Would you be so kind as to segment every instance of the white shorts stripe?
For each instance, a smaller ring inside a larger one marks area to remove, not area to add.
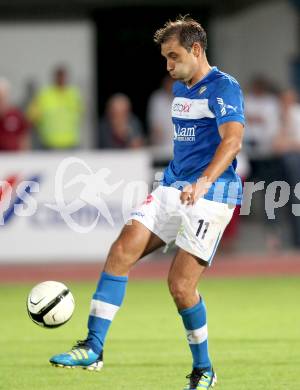
[[[189,344],[199,344],[207,340],[208,334],[207,325],[206,323],[203,327],[193,330],[187,330],[186,329],[187,337]]]
[[[93,299],[92,298],[90,310],[90,315],[104,319],[112,321],[115,315],[119,309],[119,306],[118,306],[101,301]]]

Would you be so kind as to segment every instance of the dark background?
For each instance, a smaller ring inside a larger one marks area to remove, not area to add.
[[[250,6],[258,0],[227,0],[226,2],[217,0],[185,0],[182,6],[183,1],[171,0],[152,0],[148,2],[144,0],[113,0],[109,1],[99,0],[71,0],[62,2],[58,0],[0,0],[0,21],[29,20],[45,21],[70,20],[78,20],[89,19],[94,23],[96,34],[95,62],[97,111],[99,116],[103,113],[107,97],[116,92],[122,92],[128,95],[132,100],[134,111],[145,124],[145,113],[147,100],[151,92],[159,86],[161,80],[166,73],[166,64],[160,53],[160,49],[153,43],[153,35],[156,29],[162,27],[167,20],[174,19],[179,15],[184,15],[188,14],[198,20],[206,30],[211,15],[232,13],[245,7]],[[209,54],[209,38],[208,40],[208,56]]]
[[[142,120],[144,120],[148,97],[153,90],[159,86],[161,80],[166,73],[166,62],[160,53],[160,49],[153,41],[153,33],[169,19],[173,19],[180,14],[184,15],[188,13],[199,20],[205,28],[209,13],[208,9],[203,8],[200,13],[199,8],[179,8],[175,7],[171,9],[167,7],[161,8],[157,11],[155,7],[129,8],[110,8],[95,12],[94,19],[97,30],[97,69],[96,73],[97,77],[98,103],[100,114],[104,106],[106,98],[115,92],[124,92],[132,98],[134,110]]]

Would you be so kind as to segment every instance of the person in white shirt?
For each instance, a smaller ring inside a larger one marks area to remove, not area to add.
[[[244,147],[251,159],[252,160],[265,160],[274,157],[273,142],[277,136],[280,128],[280,106],[278,97],[269,92],[268,82],[261,77],[257,77],[252,82],[250,86],[249,92],[245,94],[245,105],[246,127],[244,143]]]
[[[299,206],[300,202],[299,197],[296,196],[294,191],[296,186],[300,181],[300,104],[298,95],[294,90],[288,89],[281,94],[281,109],[282,125],[279,133],[274,143],[274,149],[281,158],[283,169],[283,177],[290,187],[290,193],[288,205],[288,220],[290,224],[291,232],[291,239],[293,247],[300,250],[300,212],[297,216],[295,212]]]
[[[151,94],[148,102],[147,113],[147,119],[149,131],[150,141],[151,145],[168,146],[172,144],[174,134],[173,125],[170,114],[172,105],[173,97],[172,91],[173,81],[171,77],[168,75],[163,78],[162,83],[160,88],[156,90]]]
[[[279,98],[271,90],[270,84],[263,76],[258,76],[253,79],[245,96],[245,111],[246,121],[244,143],[244,151],[248,157],[250,165],[251,174],[248,180],[257,182],[261,181],[265,181],[265,190],[270,183],[278,180],[282,180],[281,167],[281,162],[274,150],[273,144],[279,133],[281,124]],[[282,244],[278,230],[278,212],[275,220],[269,219],[265,211],[266,233],[266,244],[267,250],[271,251],[278,250]]]

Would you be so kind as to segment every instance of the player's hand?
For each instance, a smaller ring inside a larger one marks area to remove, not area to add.
[[[197,182],[190,185],[185,186],[182,191],[180,197],[181,202],[184,204],[189,205],[193,205],[197,202],[199,198],[203,197],[208,191],[212,183],[207,180],[207,177],[202,177],[197,180]]]

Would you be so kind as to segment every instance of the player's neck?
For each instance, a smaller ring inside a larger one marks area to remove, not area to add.
[[[199,67],[197,71],[194,75],[191,80],[186,83],[186,85],[190,88],[194,85],[198,83],[200,81],[210,72],[212,68],[209,64],[206,59],[199,65]]]

